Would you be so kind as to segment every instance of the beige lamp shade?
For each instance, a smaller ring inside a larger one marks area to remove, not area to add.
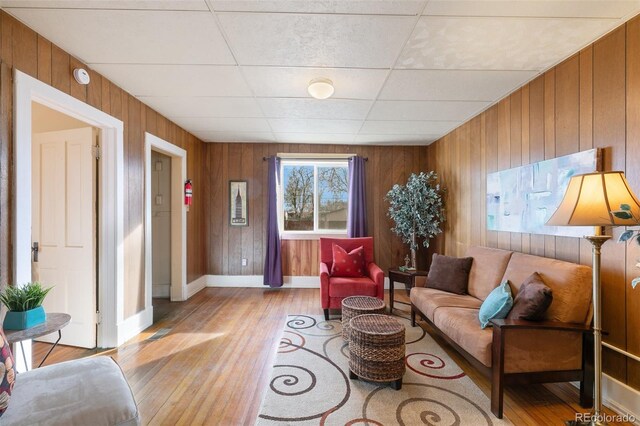
[[[590,173],[573,176],[570,181],[561,204],[548,221],[546,225],[561,226],[630,226],[637,225],[637,221],[633,219],[624,219],[617,217],[610,212],[620,210],[622,205],[627,205],[631,214],[636,218],[640,218],[640,202],[630,188],[623,172],[614,171],[612,172],[602,172]]]

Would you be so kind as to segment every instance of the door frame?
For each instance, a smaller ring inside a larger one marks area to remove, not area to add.
[[[16,69],[14,73],[14,136],[15,210],[13,228],[14,282],[19,286],[31,280],[31,215],[32,179],[31,171],[32,131],[32,100],[55,110],[85,122],[100,129],[102,152],[98,173],[100,180],[99,208],[98,253],[97,265],[99,269],[98,288],[100,317],[97,322],[97,347],[117,347],[128,338],[124,318],[124,169],[123,133],[124,126],[122,121],[34,78]]]
[[[171,157],[171,276],[170,301],[183,301],[188,298],[187,285],[187,208],[183,202],[183,185],[187,178],[187,153],[184,149],[145,131],[145,245],[145,308],[152,308],[152,273],[153,269],[152,258],[152,175],[151,154],[152,150]]]

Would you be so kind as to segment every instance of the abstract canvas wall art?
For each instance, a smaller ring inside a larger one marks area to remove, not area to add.
[[[576,237],[582,237],[593,232],[591,227],[564,227],[546,226],[545,224],[561,202],[570,179],[573,175],[598,171],[600,167],[600,153],[597,148],[493,173],[487,175],[487,191],[486,195],[487,225],[488,230]]]

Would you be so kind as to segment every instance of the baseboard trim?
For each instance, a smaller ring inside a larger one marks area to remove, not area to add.
[[[244,288],[270,288],[263,285],[263,275],[206,275],[206,287],[221,287]],[[320,281],[318,276],[284,276],[284,283],[282,288],[320,288]]]
[[[610,376],[603,374],[602,388],[603,394],[603,400],[606,405],[619,414],[631,416],[635,418],[635,424],[640,426],[640,391],[634,389]]]
[[[187,299],[191,298],[194,295],[203,289],[207,286],[208,277],[210,277],[208,275],[204,275],[189,283],[188,282],[187,289]]]
[[[118,340],[117,345],[120,346],[128,340],[137,335],[153,324],[153,306],[150,306],[145,309],[131,316],[118,325]]]
[[[206,287],[221,287],[244,288],[268,288],[263,285],[263,275],[205,275]],[[320,281],[319,276],[283,276],[284,283],[282,288],[320,288]],[[389,280],[385,276],[385,289],[389,289]],[[404,288],[401,284],[400,289]]]
[[[610,376],[602,374],[602,390],[603,404],[616,413],[620,415],[634,418],[634,421],[629,422],[640,426],[640,412],[637,407],[640,407],[640,391],[634,389]],[[580,382],[572,382],[570,383],[578,389],[580,385]],[[591,409],[585,409],[584,412],[589,412]],[[624,421],[632,420],[629,418]]]

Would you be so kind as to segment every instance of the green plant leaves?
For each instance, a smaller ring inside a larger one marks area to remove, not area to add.
[[[621,242],[625,242],[629,240],[633,237],[634,233],[634,231],[632,230],[626,230],[619,236],[618,240],[619,244]]]
[[[620,210],[629,211],[631,211],[631,206],[628,204],[621,204],[620,206]]]
[[[388,216],[394,220],[395,225],[391,230],[413,249],[417,248],[416,238],[424,238],[423,243],[424,247],[429,247],[429,240],[442,232],[441,224],[444,220],[442,190],[437,182],[438,178],[437,174],[433,171],[426,173],[412,174],[405,185],[395,184],[387,194],[385,198],[389,203]]]
[[[7,287],[0,295],[0,300],[10,311],[19,312],[27,311],[41,306],[47,294],[51,291],[52,287],[44,289],[39,282],[32,282],[20,287],[14,286]]]
[[[640,277],[636,277],[638,278],[634,278],[631,283],[632,287],[633,288],[635,289],[638,284],[639,282],[640,284]]]

